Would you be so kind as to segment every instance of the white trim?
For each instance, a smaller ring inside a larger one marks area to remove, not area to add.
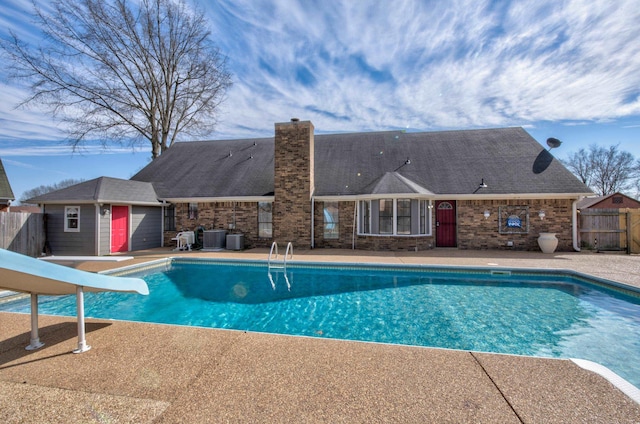
[[[81,207],[79,206],[74,205],[64,206],[64,232],[79,233],[80,229]],[[77,227],[71,229],[68,225],[68,214],[67,210],[71,208],[73,208],[77,209],[77,218],[75,218],[77,221]]]
[[[217,197],[200,197],[178,198],[164,198],[160,200],[174,204],[179,203],[190,203],[194,202],[205,203],[236,202],[240,203],[245,202],[249,203],[264,202],[274,202],[276,196],[270,195],[272,196],[253,196]]]
[[[95,207],[96,211],[95,220],[95,228],[94,226],[95,234],[95,239],[94,254],[96,255],[100,255],[100,237],[101,219],[101,215],[100,213],[101,209],[100,205],[96,204]]]
[[[313,249],[315,245],[315,233],[314,229],[315,223],[315,216],[314,218],[315,212],[315,200],[312,196],[311,201],[311,228],[310,226],[311,234],[311,249]],[[324,209],[324,204],[323,207]]]
[[[578,241],[579,232],[578,231],[578,220],[577,207],[577,203],[583,199],[581,198],[575,200],[572,204],[572,235],[573,247],[576,252],[580,252],[581,250]]]
[[[136,206],[149,206],[162,207],[162,203],[158,202],[145,202],[131,201],[109,200],[102,199],[89,201],[85,200],[81,200],[77,201],[72,199],[70,200],[63,200],[47,201],[38,203],[38,205],[64,205],[72,203],[74,204],[89,205],[95,204],[99,205],[106,204],[112,204]]]
[[[316,201],[348,201],[369,200],[385,198],[401,198],[431,200],[509,200],[532,199],[579,199],[588,195],[592,195],[592,193],[520,193],[516,194],[512,193],[502,194],[437,194],[431,195],[411,193],[403,194],[394,193],[392,194],[371,194],[349,195],[331,195],[313,196]]]
[[[386,198],[378,198],[375,200],[392,200],[393,208],[393,212],[392,216],[393,220],[392,225],[392,233],[366,233],[362,232],[360,219],[358,219],[356,224],[357,230],[356,235],[361,236],[388,237],[407,237],[411,238],[424,237],[433,237],[433,215],[432,217],[433,204],[430,199],[416,199],[420,202],[426,202],[425,221],[425,228],[428,232],[424,234],[420,233],[420,222],[422,218],[420,214],[420,204],[418,207],[418,212],[415,218],[412,212],[410,216],[412,225],[414,222],[414,218],[418,219],[418,233],[404,234],[397,234],[397,222],[398,218],[397,211],[397,200],[417,200],[405,197],[397,198]],[[371,199],[363,199],[365,200],[355,201],[357,210],[359,211],[359,204],[366,201],[369,205],[369,229],[371,230],[372,226]],[[378,230],[379,228],[379,221],[378,223]]]

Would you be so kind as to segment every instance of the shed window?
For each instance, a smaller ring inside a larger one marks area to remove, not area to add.
[[[64,232],[80,232],[80,207],[76,206],[65,206],[65,211]]]

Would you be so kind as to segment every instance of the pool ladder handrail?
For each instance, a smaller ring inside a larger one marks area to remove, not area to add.
[[[293,246],[291,242],[288,242],[286,252],[282,260],[279,260],[278,248],[278,244],[274,241],[271,246],[271,247],[268,259],[268,269],[284,269],[286,273],[287,258],[292,260],[293,256]],[[278,261],[277,265],[273,264],[272,265],[272,261]],[[275,250],[275,258],[273,256]]]
[[[277,242],[273,241],[268,258],[268,277],[270,281],[271,285],[274,291],[276,289],[276,285],[274,281],[271,273],[271,269],[282,269],[287,286],[288,290],[290,290],[291,286],[287,275],[287,271],[286,267],[287,263],[287,258],[292,260],[293,256],[293,246],[291,242],[288,242],[286,252],[281,262],[280,263],[279,259],[278,248]],[[279,261],[277,264],[272,264],[272,260]],[[275,250],[275,258],[273,256]]]

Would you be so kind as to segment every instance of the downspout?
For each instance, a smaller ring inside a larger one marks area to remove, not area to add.
[[[164,199],[162,202],[161,211],[161,228],[160,226],[161,232],[160,237],[161,243],[161,247],[164,247],[164,235],[165,227],[164,229],[165,223],[166,207],[167,203]]]
[[[577,203],[584,197],[582,196],[575,200],[572,204],[572,231],[573,247],[576,252],[580,252],[581,250],[578,244],[578,228],[577,207]]]
[[[311,199],[311,249],[313,249],[315,245],[314,223],[315,200],[313,196]]]
[[[352,242],[352,250],[355,250],[355,243],[357,227],[356,228],[357,222],[357,217],[358,201],[354,201],[354,216],[353,223]]]

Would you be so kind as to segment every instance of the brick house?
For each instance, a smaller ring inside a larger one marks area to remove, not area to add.
[[[439,247],[456,247],[462,249],[504,249],[537,250],[538,232],[556,232],[559,240],[558,250],[571,250],[575,245],[576,200],[593,193],[546,150],[521,128],[413,133],[400,131],[315,135],[312,122],[295,120],[275,124],[275,136],[271,138],[178,143],[133,177],[137,181],[153,182],[159,198],[171,205],[166,211],[165,242],[169,242],[176,230],[202,228],[244,233],[246,247],[267,247],[274,241],[281,243],[293,242],[296,247],[333,248],[351,248],[371,250],[421,250]]]
[[[312,122],[293,119],[289,122],[275,124],[275,137],[177,143],[129,180],[153,185],[162,212],[162,244],[170,246],[178,230],[217,230],[243,234],[245,247],[269,247],[274,240],[283,245],[290,241],[298,248],[351,248],[369,250],[422,250],[434,248],[538,250],[537,237],[540,232],[555,232],[559,241],[558,250],[577,249],[576,201],[593,193],[522,128],[511,128],[413,133],[401,131],[331,134],[316,134]]]

